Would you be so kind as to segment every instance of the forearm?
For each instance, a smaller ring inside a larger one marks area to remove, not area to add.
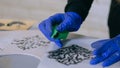
[[[75,12],[79,14],[81,16],[83,20],[84,21],[87,16],[93,1],[94,0],[68,0],[68,2],[65,8],[65,12]]]

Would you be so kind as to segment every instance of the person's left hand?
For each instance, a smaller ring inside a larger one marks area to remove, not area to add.
[[[99,63],[102,62],[103,62],[102,66],[105,67],[109,66],[119,61],[120,61],[120,35],[117,36],[117,37],[110,39],[102,40],[92,43],[91,47],[92,46],[93,49],[94,47],[93,55],[95,55],[95,59],[94,57],[90,62],[90,64],[94,65]]]

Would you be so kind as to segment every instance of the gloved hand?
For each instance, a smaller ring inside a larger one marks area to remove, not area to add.
[[[67,31],[71,32],[72,31],[77,31],[79,29],[82,22],[82,19],[81,18],[77,13],[73,12],[67,12],[65,13],[59,13],[49,17],[49,18],[43,21],[39,24],[39,28],[44,35],[51,41],[54,41],[58,46],[62,47],[62,43],[61,43],[60,39],[57,39],[51,38],[52,32],[53,34],[52,30],[52,27],[57,24],[58,25],[56,29],[58,30],[56,31],[62,32]]]
[[[105,67],[109,66],[119,61],[120,61],[120,35],[117,36],[117,37],[110,39],[103,40],[92,43],[92,47],[96,50],[93,51],[93,53],[96,57],[91,60],[90,63],[90,64],[94,65],[99,63],[102,62],[103,62],[102,66]]]

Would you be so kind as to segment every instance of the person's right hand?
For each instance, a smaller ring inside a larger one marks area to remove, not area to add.
[[[44,35],[51,41],[54,41],[58,46],[62,47],[62,43],[61,43],[60,39],[57,39],[51,38],[51,36],[53,32],[52,33],[52,28],[54,25],[58,25],[56,29],[58,29],[56,30],[60,32],[69,31],[67,32],[77,31],[80,27],[81,23],[82,25],[82,20],[81,16],[74,12],[68,12],[64,13],[59,13],[49,17],[49,18],[43,21],[39,24],[39,28]]]

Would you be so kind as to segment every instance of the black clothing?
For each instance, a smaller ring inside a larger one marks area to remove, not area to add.
[[[110,9],[108,20],[108,24],[109,30],[110,38],[112,38],[118,35],[119,33],[120,35],[120,2],[119,4],[116,0],[112,0],[111,4]],[[77,13],[82,17],[83,21],[84,21],[87,16],[93,1],[94,0],[68,0],[68,2],[65,8],[65,12],[76,12]]]
[[[108,21],[109,32],[110,34],[110,38],[112,38],[118,35],[119,33],[120,35],[120,2],[119,4],[116,0],[112,0],[110,10]]]
[[[93,0],[68,0],[68,2],[65,8],[65,12],[70,12],[70,11],[78,13],[82,18],[83,20],[84,21],[88,14],[90,8],[92,4]]]

